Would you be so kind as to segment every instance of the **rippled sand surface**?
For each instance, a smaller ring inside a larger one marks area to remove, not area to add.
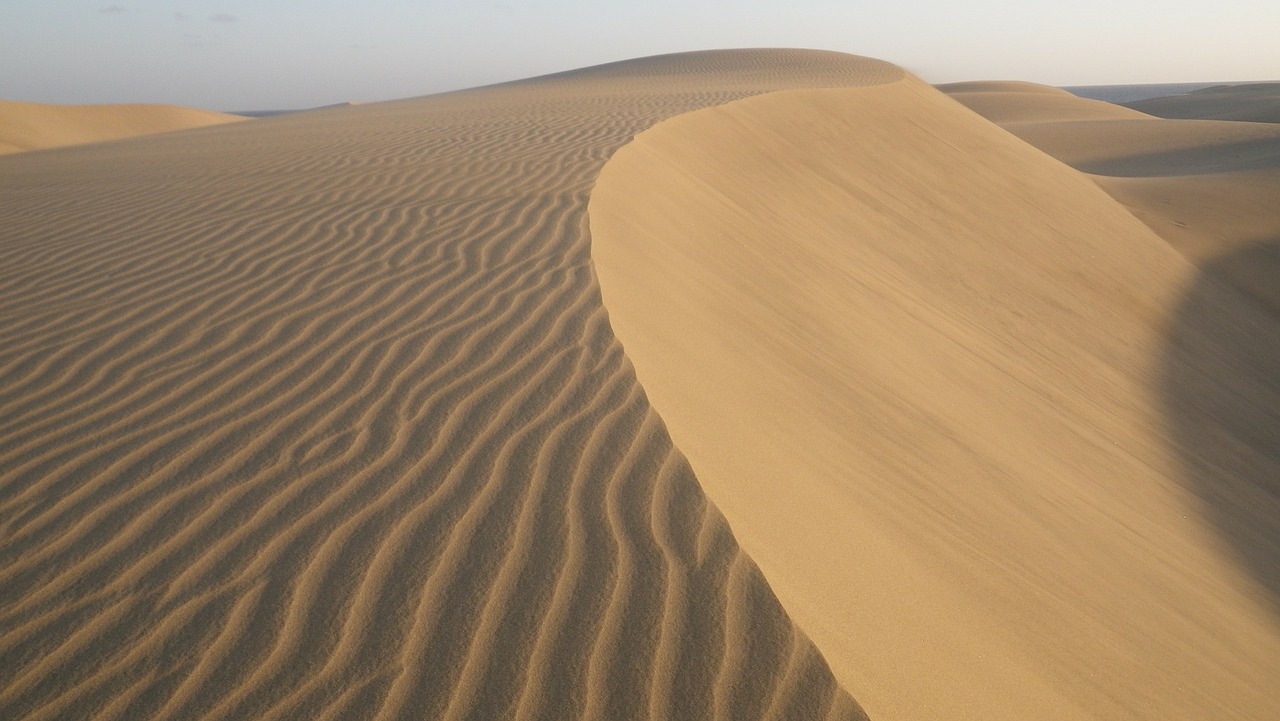
[[[731,51],[652,58],[450,95],[296,115],[112,144],[19,154],[0,159],[0,699],[0,717],[125,719],[414,718],[861,718],[807,637],[794,626],[701,488],[649,403],[608,323],[589,258],[586,201],[600,167],[631,136],[672,115],[779,88],[879,83],[902,75],[887,63],[821,52]]]

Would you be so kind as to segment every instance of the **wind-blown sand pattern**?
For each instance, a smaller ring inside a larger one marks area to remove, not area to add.
[[[245,121],[245,117],[171,105],[52,105],[0,100],[0,154],[84,144]]]
[[[773,89],[889,83],[903,74],[888,63],[820,52],[739,51],[654,58],[444,96],[303,114],[184,133],[0,158],[0,563],[0,718],[861,719],[862,715],[806,636],[793,625],[673,445],[610,330],[590,264],[586,205],[596,174],[614,150],[662,118]]]
[[[591,201],[592,251],[612,325],[678,447],[797,623],[811,636],[839,679],[876,719],[1271,719],[1280,705],[1280,487],[1280,315],[1192,263],[1083,174],[1047,156],[912,77],[857,89],[776,93],[674,118],[642,134],[605,166]],[[1019,83],[1016,105],[973,95],[965,101],[1011,123],[1148,123],[1140,113]],[[1217,128],[1265,158],[1270,129]],[[1197,135],[1178,148],[1197,162],[1222,154]],[[1131,147],[1131,169],[1163,162],[1140,145]],[[1155,144],[1176,142],[1183,130],[1151,125]]]

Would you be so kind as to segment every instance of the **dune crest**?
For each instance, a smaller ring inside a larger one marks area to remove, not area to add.
[[[897,66],[853,56],[809,51],[722,51],[651,58],[472,91],[76,148],[0,157],[0,571],[0,718],[223,719],[859,719],[865,716],[777,600],[675,448],[610,329],[590,264],[586,203],[597,173],[611,154],[641,131],[672,115],[780,88],[874,84],[902,77]]]
[[[245,121],[246,117],[171,105],[52,105],[0,100],[0,154],[93,143]]]
[[[1235,558],[1185,482],[1181,442],[1162,402],[1167,332],[1196,268],[1093,183],[911,77],[893,84],[857,89],[782,92],[680,116],[639,135],[604,167],[591,200],[592,254],[612,324],[651,399],[706,489],[790,612],[873,718],[1092,719],[1267,718],[1280,703],[1272,672],[1280,665],[1280,628],[1254,578]],[[1025,93],[1033,107],[1017,111],[1023,119],[1078,112],[1057,93]],[[1264,316],[1220,305],[1214,314],[1238,312],[1263,337],[1277,337]],[[1280,400],[1275,388],[1255,384],[1260,409]],[[1101,108],[1102,115],[1142,116]]]

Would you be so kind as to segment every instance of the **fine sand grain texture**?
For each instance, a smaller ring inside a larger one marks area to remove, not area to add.
[[[605,160],[637,133],[673,115],[780,88],[892,83],[903,71],[879,61],[806,51],[723,51],[653,58],[450,95],[295,115],[192,132],[0,158],[0,719],[862,719],[806,635],[793,624],[672,443],[609,327],[589,258],[587,197]]]
[[[591,199],[592,252],[612,325],[672,437],[791,615],[826,656],[836,676],[876,719],[1272,719],[1280,705],[1280,605],[1275,604],[1280,476],[1280,319],[1230,287],[1211,279],[1090,180],[909,76],[895,83],[856,89],[776,93],[674,118],[640,135],[606,165]],[[1050,122],[1084,118],[1143,123],[1139,114],[1021,85],[1030,100],[1003,117]]]
[[[93,143],[243,121],[245,117],[171,105],[52,105],[0,100],[0,154]]]

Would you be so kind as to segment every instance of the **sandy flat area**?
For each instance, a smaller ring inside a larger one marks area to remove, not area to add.
[[[698,476],[797,623],[809,633],[842,683],[875,719],[1268,719],[1280,705],[1279,667],[1280,457],[1280,316],[1187,257],[1083,173],[1053,158],[912,77],[861,89],[777,93],[678,117],[642,134],[606,165],[591,201],[593,251],[610,320],[651,400]],[[1216,139],[1125,109],[1034,86],[965,85],[963,102],[1013,129],[1134,123],[1138,131],[1088,161],[1155,169],[1166,150],[1191,163],[1227,162],[1221,149],[1247,149],[1232,161],[1265,166],[1274,128],[1215,126]],[[1270,205],[1249,209],[1249,223],[1266,224],[1279,186],[1261,184]],[[1066,147],[1087,156],[1099,145],[1054,135]]]
[[[0,154],[94,143],[243,121],[245,117],[171,105],[54,105],[0,100]]]

